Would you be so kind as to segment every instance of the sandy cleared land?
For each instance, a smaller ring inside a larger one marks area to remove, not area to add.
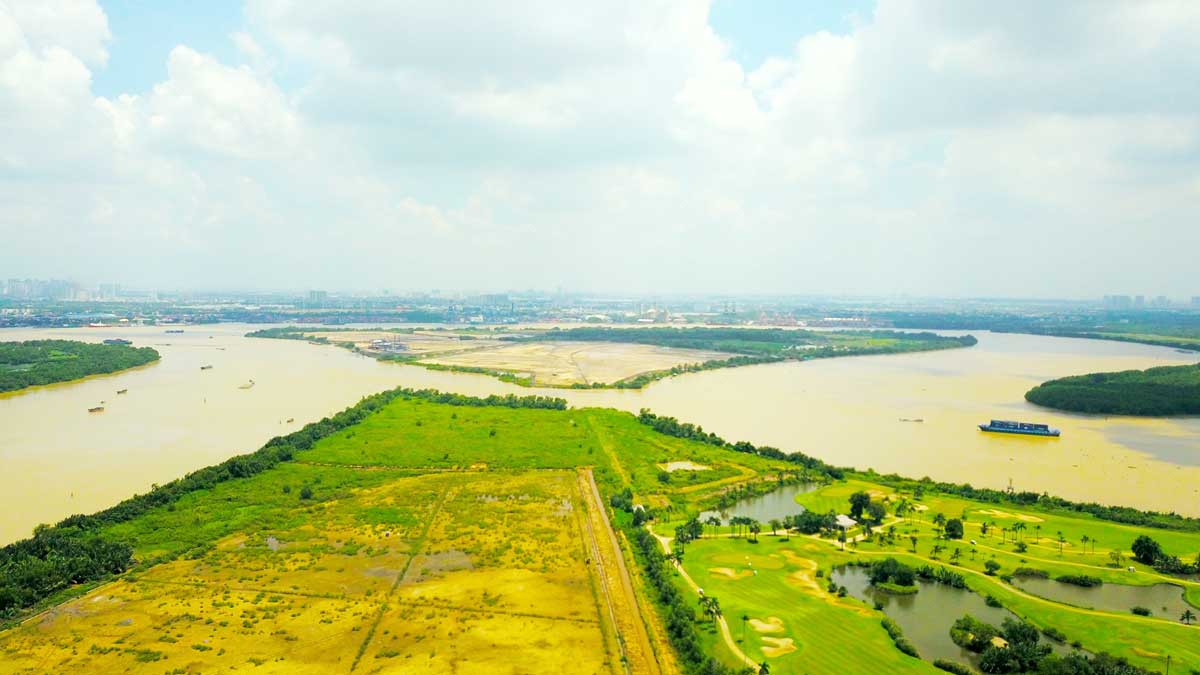
[[[508,371],[532,377],[535,384],[554,385],[613,383],[646,372],[666,369],[678,365],[731,358],[732,354],[711,351],[669,348],[650,345],[598,342],[571,342],[499,343],[503,346],[427,358],[425,362],[449,365],[480,367]]]
[[[357,331],[315,332],[304,334],[308,337],[326,339],[332,343],[350,343],[363,350],[371,350],[371,341],[379,339],[405,345],[410,353],[417,355],[500,347],[510,345],[511,343],[487,339],[464,339],[458,334],[447,332],[429,332],[417,331],[413,333],[400,333],[385,331]]]
[[[618,673],[621,664],[604,637],[612,631],[593,591],[595,581],[584,552],[582,499],[572,471],[542,471],[516,474],[461,472],[400,478],[345,498],[313,505],[305,516],[267,531],[244,532],[223,539],[211,550],[159,565],[100,588],[0,635],[0,673],[183,673],[243,671],[265,673]]]

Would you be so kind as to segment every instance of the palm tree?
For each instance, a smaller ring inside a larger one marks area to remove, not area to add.
[[[758,669],[759,675],[769,675],[770,669],[768,662],[764,661],[758,665]]]
[[[714,527],[714,536],[718,533],[718,529],[723,524],[720,518],[714,515],[707,518],[706,523]]]
[[[753,541],[756,543],[759,541],[757,536],[761,530],[761,525],[755,520],[751,520],[748,526],[749,531],[753,537]]]
[[[936,559],[938,555],[945,548],[939,543],[935,543],[931,551],[931,557]]]
[[[1023,531],[1028,527],[1024,522],[1017,522],[1013,527],[1014,533],[1023,535]]]
[[[745,635],[746,623],[749,619],[749,616],[746,614],[741,615],[742,629],[742,640],[743,644],[745,640]]]
[[[915,554],[917,550],[917,545],[918,537],[915,535],[910,535],[909,538],[912,545],[912,550]]]
[[[1036,534],[1035,539],[1035,545],[1040,539],[1040,532],[1041,528],[1040,524],[1036,525],[1035,526],[1035,530]]]
[[[1195,620],[1196,616],[1191,609],[1186,609],[1181,616],[1180,620],[1186,624],[1186,625],[1190,625],[1191,621]]]
[[[1066,541],[1066,540],[1061,531],[1057,531],[1057,539],[1060,546],[1060,557],[1063,553],[1063,547]]]
[[[782,525],[781,521],[777,519],[771,519],[769,522],[769,527],[770,525],[772,535],[776,535],[778,530]]]
[[[960,548],[955,547],[951,555],[951,561],[956,563],[960,559],[962,554]]]
[[[933,520],[934,524],[940,527],[944,526],[946,522],[946,517],[941,513],[937,513]]]
[[[1090,540],[1089,536],[1085,534],[1081,538],[1082,547],[1084,552],[1086,556],[1087,550],[1087,545]]]
[[[1109,553],[1110,560],[1114,563],[1114,565],[1119,567],[1122,563],[1123,557],[1120,551],[1114,550]]]
[[[975,560],[975,557],[977,552],[977,548],[973,545],[971,551],[972,560]]]

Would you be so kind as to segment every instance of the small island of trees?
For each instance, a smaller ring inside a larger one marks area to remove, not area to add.
[[[1146,416],[1191,415],[1200,414],[1200,364],[1184,366],[1166,366],[1140,370],[1088,374],[1051,380],[1031,389],[1025,396],[1026,400],[1042,406],[1073,412]]]
[[[125,344],[96,344],[63,340],[39,340],[33,341],[0,343],[0,393],[14,391],[30,387],[74,380],[93,375],[111,373],[157,361],[161,355],[151,347],[136,348]]]

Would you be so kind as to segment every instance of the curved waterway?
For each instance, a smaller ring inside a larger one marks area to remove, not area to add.
[[[635,412],[643,407],[700,424],[724,437],[810,453],[831,463],[979,485],[1051,492],[1068,498],[1200,514],[1200,417],[1153,420],[1072,415],[1037,408],[1023,401],[1024,391],[1042,381],[1065,375],[1196,362],[1200,356],[1136,344],[1037,336],[979,333],[976,347],[925,353],[842,358],[707,371],[660,381],[640,391],[525,389],[483,376],[380,363],[335,347],[292,341],[243,338],[255,325],[184,326],[184,334],[165,334],[165,327],[0,330],[0,341],[56,338],[94,341],[119,336],[160,350],[162,361],[136,370],[0,396],[0,495],[0,543],[28,535],[34,525],[106,507],[132,494],[234,455],[255,450],[270,438],[353,404],[362,396],[395,386],[430,387],[473,395],[505,393],[559,395],[577,406],[607,406]],[[1044,422],[1063,429],[1058,440],[982,433],[975,426],[994,417]],[[86,412],[104,400],[104,413]]]

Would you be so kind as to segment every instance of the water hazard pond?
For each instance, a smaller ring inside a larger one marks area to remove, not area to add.
[[[836,568],[831,575],[832,580],[846,588],[849,594],[870,604],[881,603],[885,614],[897,623],[925,660],[946,659],[963,663],[977,664],[979,656],[956,645],[950,637],[950,628],[956,620],[967,614],[999,628],[1005,618],[1018,619],[1016,615],[1004,608],[988,606],[982,596],[970,591],[918,579],[918,593],[911,595],[896,595],[875,589],[869,582],[868,570],[860,567]],[[1044,638],[1042,643],[1049,644],[1057,653],[1066,653],[1070,649]]]
[[[782,520],[786,517],[797,515],[806,509],[795,501],[798,495],[813,491],[819,487],[819,483],[799,483],[782,486],[765,494],[739,500],[730,507],[723,509],[704,511],[699,516],[700,521],[704,522],[709,518],[714,516],[726,523],[733,517],[748,517],[765,524],[774,519]]]
[[[1012,582],[1014,586],[1028,593],[1051,600],[1079,607],[1127,614],[1135,605],[1151,610],[1151,616],[1173,620],[1177,620],[1186,609],[1197,610],[1184,599],[1184,589],[1173,584],[1163,583],[1146,586],[1137,586],[1107,583],[1092,587],[1083,587],[1044,578],[1032,577],[1016,577]]]

